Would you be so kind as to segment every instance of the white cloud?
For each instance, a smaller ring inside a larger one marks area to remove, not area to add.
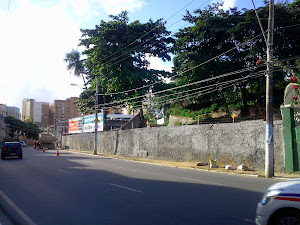
[[[236,5],[237,0],[221,0],[223,1],[217,0],[219,1],[214,0],[213,2],[217,3],[215,2],[221,2],[219,3],[223,2],[224,3],[222,7],[221,8],[225,10],[229,10],[227,9],[232,8]]]
[[[79,16],[85,17],[87,19],[93,16],[98,16],[100,8],[101,8],[105,11],[107,15],[115,15],[120,13],[125,10],[132,12],[135,12],[140,10],[147,4],[142,0],[60,0],[60,4],[65,8],[69,6],[71,6],[73,14]],[[27,0],[21,0],[24,1],[29,1]]]
[[[100,3],[107,13],[109,16],[110,14],[114,15],[118,14],[125,10],[132,12],[135,12],[141,10],[146,4],[144,1],[140,0],[96,0]]]
[[[173,71],[171,66],[166,66],[166,63],[162,62],[164,61],[160,59],[161,58],[151,56],[148,54],[146,54],[146,59],[150,64],[149,69],[163,70],[169,72]]]
[[[237,0],[224,0],[224,2],[223,9],[227,9],[232,8],[234,7]]]
[[[18,8],[13,9],[8,13],[0,10],[0,25],[2,32],[0,39],[0,66],[1,70],[0,95],[0,102],[12,106],[16,106],[21,108],[22,98],[33,98],[39,101],[44,101],[52,103],[54,99],[64,99],[73,96],[78,96],[81,91],[69,85],[74,82],[82,85],[81,79],[73,77],[66,69],[66,65],[63,61],[66,53],[77,46],[80,35],[79,29],[64,10],[63,8],[57,5],[46,9],[32,4],[27,0],[22,0]]]

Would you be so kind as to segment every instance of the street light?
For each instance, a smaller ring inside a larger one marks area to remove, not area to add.
[[[98,116],[98,78],[96,75],[96,88],[95,92],[96,90],[95,97],[95,118],[94,123],[95,121],[95,127],[94,131],[95,135],[94,140],[94,154],[97,155],[97,145],[98,139],[97,135],[98,129],[98,121],[99,123]],[[80,88],[82,90],[84,89],[82,88],[78,85],[73,83],[69,84],[72,86],[76,86]]]
[[[82,90],[83,90],[83,88],[76,84],[72,83],[69,85],[74,86],[76,86]]]

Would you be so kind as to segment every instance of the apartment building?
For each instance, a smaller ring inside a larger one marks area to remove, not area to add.
[[[45,128],[50,125],[50,124],[49,103],[45,102],[36,102],[36,100],[34,99],[23,99],[22,106],[22,121],[32,120],[35,123],[40,127],[43,128]]]
[[[0,104],[0,141],[2,141],[6,136],[6,126],[4,122],[4,117],[8,116],[7,115],[7,108],[5,104]]]
[[[0,141],[3,141],[7,136],[8,131],[7,128],[6,124],[4,122],[4,117],[10,116],[14,117],[18,119],[21,119],[20,109],[16,107],[5,106],[7,105],[5,104],[0,104]]]
[[[56,126],[56,130],[57,130],[62,133],[67,131],[68,121],[71,118],[75,118],[80,116],[80,114],[78,106],[75,102],[78,98],[76,97],[72,97],[65,100],[54,100],[54,104],[50,104],[50,113],[49,111],[51,124]]]
[[[7,116],[11,116],[17,118],[17,119],[21,119],[21,115],[20,110],[18,107],[13,107],[7,106]]]
[[[22,104],[22,116],[21,120],[25,122],[26,121],[30,119],[31,120],[33,120],[34,108],[34,104],[35,100],[33,99],[23,99]]]

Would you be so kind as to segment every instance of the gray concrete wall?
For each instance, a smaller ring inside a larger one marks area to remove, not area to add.
[[[116,154],[124,156],[143,157],[166,160],[177,161],[201,161],[208,162],[209,158],[217,160],[219,166],[224,166],[230,164],[237,166],[243,163],[249,167],[258,170],[264,170],[265,160],[264,161],[265,149],[265,121],[257,120],[259,121],[247,121],[238,123],[226,124],[212,124],[166,127],[157,127],[115,131],[98,133],[98,153]],[[284,154],[283,127],[281,121],[275,121],[274,126],[275,172],[284,172]],[[89,151],[93,152],[94,140],[94,133],[88,134],[69,135],[63,137],[63,145],[73,149]]]

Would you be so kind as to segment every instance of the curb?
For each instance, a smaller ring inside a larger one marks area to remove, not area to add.
[[[71,152],[88,155],[93,155],[95,156],[108,158],[122,160],[126,161],[130,161],[140,163],[150,164],[160,166],[177,168],[193,170],[197,171],[201,171],[217,173],[232,175],[236,175],[252,177],[259,178],[272,179],[281,181],[291,179],[297,178],[295,177],[289,177],[279,176],[275,176],[271,178],[264,178],[266,177],[260,174],[250,174],[239,172],[234,173],[234,172],[221,171],[209,169],[192,167],[187,167],[178,165],[169,165],[162,163],[152,162],[142,161],[131,159],[124,157],[126,158],[113,157],[115,156],[109,155],[105,156],[105,154],[99,155],[101,154],[95,155],[88,151],[82,151],[70,149],[62,149],[62,151]]]
[[[2,210],[6,215],[14,224],[19,225],[36,225],[28,216],[11,201],[0,189],[0,207]]]

